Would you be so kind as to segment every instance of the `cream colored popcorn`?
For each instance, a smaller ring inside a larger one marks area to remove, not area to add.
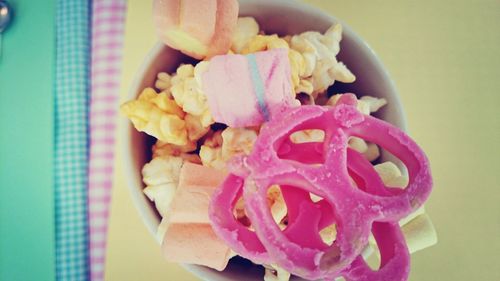
[[[203,145],[202,145],[200,149],[199,155],[203,165],[214,168],[220,170],[225,170],[226,166],[226,164],[222,156],[222,151],[221,147],[211,147]]]
[[[171,94],[170,92],[171,82],[171,76],[168,74],[164,72],[160,72],[159,74],[158,72],[157,78],[155,82],[155,88],[159,90],[161,92],[165,92],[170,98]]]
[[[242,153],[249,154],[257,137],[257,132],[251,129],[239,128],[232,128],[228,127],[222,131],[217,131],[206,139],[200,150],[200,155],[203,165],[222,170],[224,170],[226,166],[226,162],[234,156]]]
[[[202,70],[195,69],[194,65],[184,64],[179,67],[171,80],[171,92],[177,104],[182,108],[184,112],[198,117],[203,127],[208,127],[213,123],[213,119],[211,115],[206,96],[202,91],[200,82],[201,78],[196,79],[195,74],[198,74]],[[206,63],[198,63],[197,68],[206,69]]]
[[[248,54],[266,50],[278,48],[282,48],[289,49],[288,43],[283,39],[278,37],[278,35],[275,34],[271,35],[257,35],[252,38],[241,50],[241,54]]]
[[[387,100],[386,100],[383,98],[378,98],[370,96],[364,96],[359,99],[358,98],[358,102],[364,103],[368,105],[369,111],[371,113],[376,112],[382,107],[387,104]]]
[[[172,202],[179,180],[179,175],[183,162],[183,158],[172,156],[156,157],[144,166],[142,170],[143,180],[147,187],[143,191],[150,200],[154,201],[157,209],[163,218],[166,214],[170,204]]]
[[[385,99],[368,96],[363,96],[357,100],[357,107],[358,111],[366,115],[370,115],[372,113],[377,111],[388,102]],[[336,94],[332,96],[331,96],[326,103],[326,105],[334,106],[338,101],[342,95],[343,94]]]
[[[311,82],[314,91],[305,93],[316,95],[324,91],[336,81],[347,83],[351,83],[355,81],[355,77],[347,67],[341,62],[337,61],[336,57],[340,50],[340,42],[342,38],[342,28],[340,24],[336,24],[331,27],[323,34],[313,31],[305,32],[298,35],[294,35],[290,40],[290,45],[291,49],[298,51],[303,57],[306,65],[304,74],[300,79],[305,79]]]
[[[311,129],[307,130],[303,130],[295,132],[294,133],[290,135],[290,139],[293,143],[297,143],[318,142],[322,142],[324,141],[325,133],[323,130],[315,129]]]
[[[374,168],[377,172],[386,186],[393,187],[398,187],[402,188],[407,186],[409,180],[407,176],[402,174],[399,168],[392,162],[388,161],[383,163],[375,165]]]
[[[272,185],[268,190],[267,194],[267,198],[271,213],[274,220],[278,226],[283,230],[286,226],[281,222],[287,214],[287,207],[282,194],[280,187],[277,185]]]
[[[199,156],[200,156],[202,164],[206,166],[214,168],[220,170],[225,170],[226,165],[225,161],[222,156],[222,145],[223,139],[222,141],[221,131],[216,131],[218,132],[214,132],[206,138],[203,144],[200,148]]]
[[[205,135],[210,129],[209,127],[205,127],[203,126],[199,117],[190,114],[186,114],[185,119],[186,127],[189,141],[194,142],[195,142]]]
[[[367,152],[368,148],[368,144],[363,139],[356,137],[351,137],[348,142],[348,146],[353,149],[362,154]]]
[[[371,162],[375,161],[380,155],[380,150],[378,146],[376,144],[372,143],[368,143],[367,146],[367,150],[363,154],[366,159]]]
[[[250,153],[257,138],[257,134],[254,130],[242,128],[234,128],[228,127],[221,133],[222,141],[222,155],[223,159],[227,161],[234,156],[238,154],[248,154]]]
[[[323,241],[324,242],[329,245],[330,245],[335,241],[337,233],[336,226],[337,225],[333,224],[331,225],[326,227],[319,232],[320,235]]]
[[[159,140],[177,145],[185,145],[187,142],[187,132],[185,127],[185,123],[183,119],[185,114],[180,107],[163,92],[158,95],[153,88],[145,88],[137,100],[133,100],[126,103],[121,106],[121,110],[131,121],[137,130],[148,134],[155,137]]]
[[[231,50],[235,53],[240,53],[245,46],[249,43],[251,39],[259,33],[259,25],[253,17],[239,17],[237,21],[236,29],[233,33],[231,40],[232,41],[231,46]]]

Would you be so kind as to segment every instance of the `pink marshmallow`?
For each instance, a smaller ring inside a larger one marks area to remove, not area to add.
[[[256,126],[271,119],[275,115],[282,112],[291,107],[301,105],[295,98],[291,85],[290,70],[287,49],[273,49],[267,51],[246,55],[225,55],[217,56],[211,59],[208,70],[202,77],[203,90],[207,97],[209,106],[213,117],[216,122],[223,123],[231,127],[241,127]]]

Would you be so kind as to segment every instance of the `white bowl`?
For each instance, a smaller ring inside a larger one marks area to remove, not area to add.
[[[291,0],[240,0],[240,16],[252,16],[256,18],[261,28],[268,33],[277,33],[281,35],[296,34],[305,31],[313,30],[324,32],[334,23],[340,22],[343,26],[343,37],[339,57],[357,77],[356,82],[351,84],[336,83],[333,87],[337,92],[353,92],[359,96],[368,95],[387,99],[388,103],[375,116],[406,130],[406,123],[402,107],[395,86],[388,73],[372,49],[344,23],[319,9]],[[144,164],[151,159],[151,146],[155,140],[145,134],[136,131],[129,121],[125,120],[124,136],[124,170],[133,201],[147,227],[154,236],[161,218],[154,206],[142,192],[144,185],[142,181],[141,170]],[[137,72],[128,99],[135,99],[144,88],[153,86],[158,72],[173,72],[181,62],[192,62],[193,60],[159,43],[147,54],[141,69]],[[243,260],[231,261],[226,271],[220,272],[205,267],[194,265],[184,265],[188,270],[204,280],[222,281],[241,280],[263,280],[263,269]],[[382,160],[395,160],[389,155],[382,151]]]

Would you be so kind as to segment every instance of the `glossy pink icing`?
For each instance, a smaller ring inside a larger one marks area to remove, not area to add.
[[[341,275],[350,280],[406,280],[409,272],[409,254],[397,222],[421,206],[429,195],[432,185],[432,179],[427,158],[418,145],[402,131],[386,122],[360,113],[356,108],[356,98],[352,95],[344,95],[335,107],[302,106],[274,116],[272,120],[264,125],[250,155],[233,159],[230,165],[231,173],[214,194],[210,205],[209,214],[214,230],[236,253],[257,263],[275,264],[296,275],[309,279],[332,279]],[[398,157],[407,167],[410,179],[406,189],[386,188],[370,164],[356,152],[346,148],[349,136],[356,136],[375,143]],[[274,222],[267,203],[267,188],[274,184],[280,185],[288,210],[288,227],[282,231]],[[367,243],[370,232],[374,234],[380,249],[382,258],[381,269],[372,272],[360,255]],[[305,129],[320,129],[325,131],[325,142],[297,144],[290,141],[290,134]],[[255,232],[250,230],[235,220],[232,211],[236,202],[242,195],[245,201],[245,207]],[[321,239],[318,232],[332,223],[337,224],[337,237],[332,245],[325,244]],[[309,193],[322,197],[321,201],[315,203],[310,200]],[[359,188],[354,187],[350,180],[350,175],[355,179]]]

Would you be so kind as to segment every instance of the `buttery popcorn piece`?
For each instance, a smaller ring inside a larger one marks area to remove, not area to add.
[[[259,25],[253,17],[238,17],[237,23],[235,31],[233,32],[231,50],[235,53],[240,53],[245,46],[249,43],[251,39],[259,33]]]
[[[403,175],[398,167],[392,162],[388,161],[383,163],[375,165],[374,168],[377,172],[386,186],[393,187],[397,187],[402,188],[407,186],[409,180],[407,176]]]
[[[340,42],[342,38],[342,28],[340,24],[336,24],[331,27],[323,34],[312,31],[306,32],[293,36],[290,41],[290,48],[297,51],[303,56],[306,66],[306,70],[301,78],[310,81],[312,84],[313,91],[304,93],[316,95],[323,92],[336,81],[347,83],[351,83],[355,81],[355,77],[347,67],[341,62],[337,61],[336,57],[340,50]]]
[[[171,91],[175,101],[182,109],[183,111],[199,118],[203,127],[207,127],[211,125],[213,121],[208,104],[206,95],[201,90],[200,78],[194,76],[207,66],[206,62],[201,62],[195,67],[188,64],[181,65],[177,70],[176,74],[171,78]],[[201,68],[199,71],[196,67]]]
[[[154,201],[157,209],[162,217],[166,215],[170,204],[174,196],[178,183],[180,170],[184,160],[181,157],[167,156],[155,158],[145,165],[142,170],[143,180],[147,187],[143,191],[150,200]]]
[[[242,128],[234,128],[228,127],[221,133],[222,141],[222,157],[227,161],[232,157],[238,154],[249,154],[253,147],[253,145],[257,138],[257,134],[254,130]]]
[[[170,91],[171,83],[171,76],[168,74],[164,72],[159,72],[161,73],[158,73],[156,82],[155,83],[155,88],[159,90],[161,92],[165,92],[169,97],[170,99],[171,95]]]
[[[151,88],[145,88],[137,100],[133,100],[126,103],[121,106],[121,110],[131,121],[137,130],[144,132],[162,141],[178,145],[185,145],[187,142],[187,132],[185,128],[185,123],[183,119],[185,114],[179,106],[164,93],[157,94],[155,90]]]

